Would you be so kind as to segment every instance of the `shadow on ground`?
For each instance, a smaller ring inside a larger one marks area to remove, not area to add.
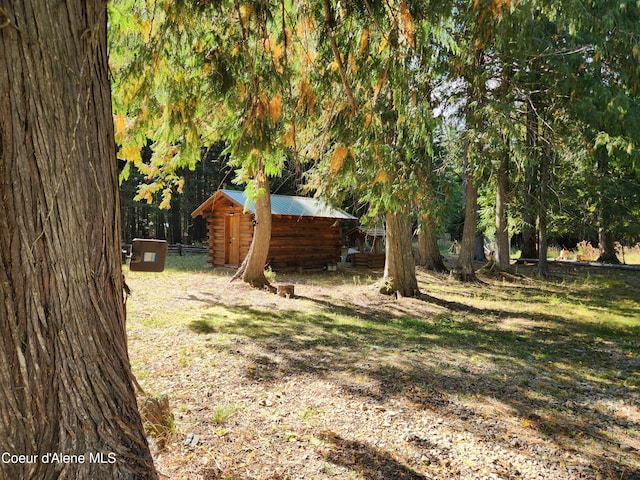
[[[224,334],[234,338],[249,338],[261,347],[260,354],[244,352],[241,344],[231,343],[227,348],[234,354],[250,355],[261,368],[254,373],[263,382],[278,381],[283,375],[310,374],[326,377],[339,373],[364,375],[373,381],[374,387],[361,388],[344,381],[341,389],[379,403],[397,396],[433,410],[464,427],[464,423],[483,416],[472,408],[459,408],[447,399],[463,396],[498,400],[511,408],[514,416],[565,451],[579,453],[584,442],[596,443],[588,452],[594,478],[639,479],[640,462],[633,438],[612,439],[611,430],[638,432],[640,425],[601,405],[627,404],[637,407],[640,363],[637,357],[639,326],[615,327],[595,323],[589,326],[547,311],[530,313],[514,310],[505,303],[503,308],[484,309],[459,301],[451,301],[430,293],[421,297],[421,301],[439,307],[438,311],[424,317],[407,315],[390,318],[384,306],[336,305],[325,299],[306,298],[320,307],[315,311],[277,310],[246,306],[217,306],[229,312],[227,320],[213,314],[193,322],[189,327],[197,334]],[[366,478],[377,478],[375,472],[385,472],[381,478],[425,478],[369,445],[326,433],[325,440],[338,447],[327,454],[327,460],[358,472]],[[587,292],[579,299],[592,308],[616,308],[617,279],[610,292],[600,291],[592,296]],[[625,305],[619,312],[640,319],[640,307],[625,290],[621,297]],[[392,364],[375,361],[376,351],[396,355]],[[507,328],[500,321],[510,319],[525,320],[518,328]],[[532,288],[528,298],[546,294],[541,288]],[[495,431],[487,430],[486,441],[495,441]]]

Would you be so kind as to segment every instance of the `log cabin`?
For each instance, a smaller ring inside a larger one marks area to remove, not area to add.
[[[342,242],[342,222],[356,218],[317,199],[297,196],[271,195],[272,221],[272,233],[267,264],[275,271],[296,271],[322,268],[340,261]],[[254,224],[254,202],[248,202],[243,191],[219,190],[203,203],[191,214],[193,218],[201,216],[207,219],[208,227],[208,238],[209,262],[214,266],[238,267],[248,254],[253,236]]]

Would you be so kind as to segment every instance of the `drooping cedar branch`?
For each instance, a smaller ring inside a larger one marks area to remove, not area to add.
[[[332,49],[338,68],[342,83],[349,101],[353,116],[358,112],[357,104],[351,88],[349,84],[344,65],[335,37],[334,28],[334,18],[333,11],[329,2],[331,0],[324,0],[324,5],[325,19],[326,21]]]

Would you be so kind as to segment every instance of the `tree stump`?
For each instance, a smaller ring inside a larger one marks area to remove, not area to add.
[[[277,288],[277,294],[282,297],[288,298],[292,298],[294,295],[294,285],[279,285]]]

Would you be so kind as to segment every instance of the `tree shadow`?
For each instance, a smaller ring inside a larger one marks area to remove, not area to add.
[[[257,352],[232,342],[227,346],[219,346],[247,356],[259,366],[246,381],[276,382],[284,376],[299,375],[333,376],[342,390],[369,402],[383,402],[400,397],[446,418],[463,430],[469,427],[470,421],[484,421],[481,410],[472,406],[463,407],[448,399],[466,397],[500,402],[509,408],[513,417],[562,450],[589,458],[589,474],[596,478],[639,479],[638,438],[619,434],[613,442],[611,432],[640,432],[640,423],[615,411],[615,405],[626,404],[636,409],[638,402],[638,326],[622,328],[602,324],[586,325],[545,310],[526,312],[512,310],[505,301],[503,308],[484,309],[458,301],[449,301],[432,294],[423,294],[418,301],[436,306],[437,310],[427,316],[403,315],[389,317],[388,304],[337,305],[323,298],[297,297],[317,304],[317,311],[281,310],[242,305],[232,307],[215,303],[233,314],[223,322],[213,314],[189,325],[196,334],[216,332],[240,338],[249,338],[260,347]],[[377,475],[371,465],[385,464],[407,478],[424,478],[368,445],[334,436],[326,440],[340,446],[329,460],[367,475]],[[504,442],[508,432],[499,426],[490,425],[473,433],[484,442]],[[382,350],[399,354],[404,360],[392,365],[361,360]],[[603,292],[594,307],[604,308],[615,301],[615,291],[609,299]],[[523,295],[530,298],[546,294],[541,287],[527,287]],[[516,330],[505,328],[501,321],[512,318],[524,321]],[[351,375],[367,378],[371,381],[364,387],[348,380]],[[624,307],[632,314],[638,311],[637,301]],[[585,442],[593,445],[588,454],[579,452]],[[477,368],[474,359],[480,359],[483,368]],[[626,376],[628,388],[619,388]],[[401,478],[372,476],[367,478]]]
[[[189,329],[195,333],[204,335],[214,333],[216,330],[212,323],[206,319],[199,319],[191,322],[188,326]]]
[[[386,480],[391,479],[422,480],[427,478],[397,461],[390,455],[364,442],[348,440],[330,432],[323,432],[318,437],[331,445],[324,457],[329,462],[357,472],[368,480]]]

